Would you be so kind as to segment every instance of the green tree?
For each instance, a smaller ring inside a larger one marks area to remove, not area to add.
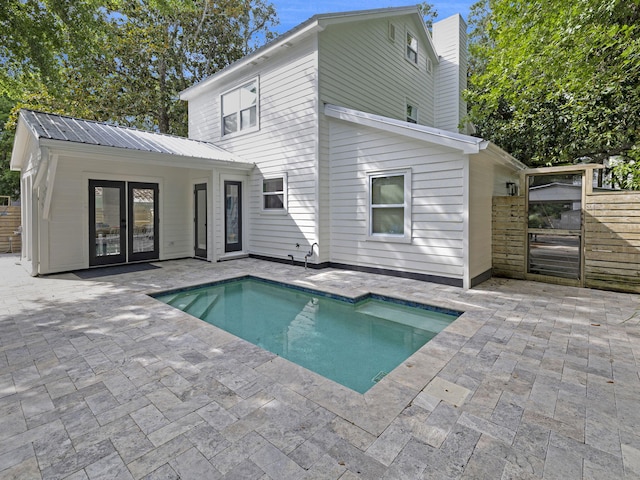
[[[533,166],[561,164],[585,160],[601,162],[613,156],[624,158],[628,166],[639,160],[640,130],[640,0],[572,0],[565,2],[554,0],[482,0],[473,6],[470,17],[470,47],[471,55],[469,84],[466,96],[470,107],[469,118],[476,126],[478,134],[497,143],[523,162]]]
[[[0,10],[0,94],[15,108],[1,132],[0,158],[6,158],[10,153],[17,111],[25,107],[181,135],[187,134],[186,105],[177,98],[180,91],[218,71],[275,36],[271,28],[278,23],[274,6],[265,0],[75,0],[8,0],[7,6]],[[0,166],[0,177],[4,177],[5,163]]]

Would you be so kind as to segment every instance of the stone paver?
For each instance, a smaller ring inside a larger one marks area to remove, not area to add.
[[[0,265],[0,478],[262,479],[509,479],[554,479],[640,478],[640,296],[494,278],[469,291],[424,282],[332,269],[316,270],[248,258],[215,264],[192,260],[159,262],[160,269],[84,280],[70,273],[37,278],[29,277],[18,256],[2,255]],[[146,294],[248,274],[352,296],[373,292],[465,311],[456,321],[362,396],[151,298]]]

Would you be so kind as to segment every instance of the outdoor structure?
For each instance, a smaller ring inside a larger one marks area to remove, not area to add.
[[[416,6],[318,15],[181,94],[189,106],[189,140],[35,112],[21,112],[11,166],[22,172],[24,244],[23,254],[32,264],[35,275],[115,263],[188,257],[219,261],[248,255],[318,267],[332,266],[406,276],[469,288],[489,277],[492,271],[492,197],[506,195],[524,166],[498,147],[458,129],[467,109],[460,94],[466,86],[466,26],[458,14],[435,24],[429,33]]]
[[[605,289],[640,293],[640,234],[637,224],[640,213],[640,195],[636,192],[622,191],[594,186],[594,170],[601,169],[602,165],[576,165],[572,166],[532,169],[521,172],[520,189],[522,196],[494,197],[493,242],[493,273],[499,276]]]

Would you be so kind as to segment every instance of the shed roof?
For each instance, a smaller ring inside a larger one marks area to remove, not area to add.
[[[140,130],[134,128],[114,125],[95,121],[78,119],[72,117],[29,110],[21,110],[20,117],[24,124],[38,140],[52,140],[80,144],[111,147],[169,155],[173,155],[229,162],[246,163],[234,155],[211,143],[181,137]]]
[[[324,112],[327,116],[349,122],[370,127],[443,146],[459,150],[466,154],[477,154],[484,150],[490,153],[501,162],[517,171],[524,170],[526,166],[496,145],[480,138],[423,125],[412,123],[330,104],[325,104]]]

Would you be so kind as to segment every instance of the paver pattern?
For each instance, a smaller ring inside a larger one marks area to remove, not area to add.
[[[70,273],[37,278],[30,277],[17,256],[0,256],[0,478],[7,479],[335,479],[589,479],[640,478],[640,296],[493,278],[470,291],[405,279],[329,269],[318,270],[248,259],[213,264],[189,259],[157,263],[160,269],[82,280]],[[350,295],[371,291],[466,311],[463,316],[362,396],[145,295],[150,292],[209,282],[246,273]]]

